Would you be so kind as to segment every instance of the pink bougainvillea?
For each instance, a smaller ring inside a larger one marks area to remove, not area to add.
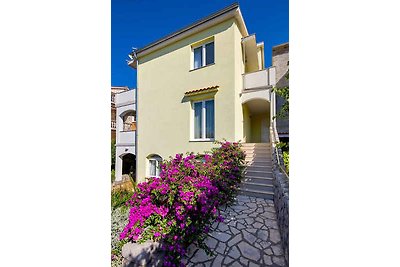
[[[160,178],[150,178],[145,182],[139,184],[137,190],[127,204],[130,208],[129,221],[120,235],[120,239],[126,239],[140,243],[149,240],[161,242],[166,253],[164,266],[182,266],[181,260],[190,244],[196,242],[201,247],[209,251],[205,245],[204,240],[211,224],[214,220],[223,221],[218,211],[218,207],[229,202],[233,198],[242,177],[244,154],[240,149],[240,143],[223,142],[220,147],[212,150],[211,154],[205,154],[200,158],[192,153],[185,156],[179,154],[161,164]]]

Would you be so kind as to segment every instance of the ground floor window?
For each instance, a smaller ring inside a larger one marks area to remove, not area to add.
[[[160,175],[161,167],[160,167],[162,159],[160,156],[156,155],[151,155],[153,156],[148,157],[148,167],[149,165],[148,173],[150,177],[159,177]]]
[[[215,127],[214,110],[214,100],[205,100],[201,101],[193,102],[193,115],[194,113],[193,122],[194,127],[193,132],[194,140],[209,140],[214,138]]]

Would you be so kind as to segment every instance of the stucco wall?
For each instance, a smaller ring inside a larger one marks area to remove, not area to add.
[[[238,63],[233,55],[238,53],[236,42],[238,37],[235,33],[235,24],[233,18],[202,32],[198,33],[145,56],[139,59],[138,71],[137,112],[138,121],[137,142],[137,176],[139,181],[144,179],[145,175],[146,157],[150,154],[158,154],[164,159],[177,153],[189,151],[198,152],[209,150],[214,146],[213,142],[190,142],[191,102],[184,98],[184,92],[215,85],[219,85],[219,89],[215,96],[215,139],[220,140],[225,139],[233,141],[241,137],[243,130],[238,134],[234,131],[240,129],[242,111],[235,105],[239,105],[238,94],[239,86],[235,84],[239,79],[235,78],[235,73],[240,72],[237,68]],[[202,40],[214,35],[215,47],[215,64],[199,69],[190,71],[191,49],[191,44]]]

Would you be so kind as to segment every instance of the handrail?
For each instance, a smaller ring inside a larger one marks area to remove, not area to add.
[[[283,172],[287,179],[289,179],[289,177],[285,170],[282,166],[282,164],[280,160],[281,156],[281,152],[280,154],[276,145],[276,143],[279,143],[279,137],[277,133],[276,128],[274,123],[271,123],[270,130],[271,135],[272,139],[272,145],[275,150],[275,154],[277,159],[278,165],[280,168],[282,172]]]

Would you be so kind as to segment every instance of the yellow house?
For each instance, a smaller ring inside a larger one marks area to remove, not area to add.
[[[255,34],[249,35],[238,4],[233,4],[207,17],[133,52],[128,64],[137,70],[137,107],[136,158],[137,182],[144,181],[145,177],[159,175],[159,162],[181,152],[203,152],[212,149],[214,140],[240,141],[250,143],[268,143],[270,122],[273,115],[274,98],[270,90],[275,83],[274,68],[264,69],[264,42],[257,43]]]

